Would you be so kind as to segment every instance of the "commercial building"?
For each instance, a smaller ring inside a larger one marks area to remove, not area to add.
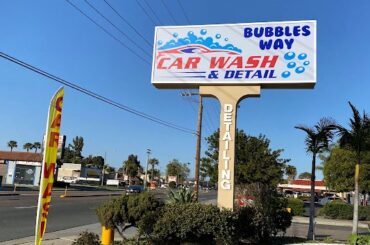
[[[296,179],[298,180],[293,180],[286,184],[279,184],[278,187],[282,193],[300,193],[298,194],[310,193],[311,189],[311,180],[305,179]],[[320,194],[324,193],[329,191],[325,184],[326,183],[322,180],[315,180],[315,193]]]
[[[2,180],[2,184],[12,185],[16,184],[23,185],[38,186],[39,184],[41,168],[42,158],[42,154],[38,153],[22,152],[4,151],[0,151],[0,175]]]

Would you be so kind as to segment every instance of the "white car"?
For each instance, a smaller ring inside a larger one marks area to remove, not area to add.
[[[335,200],[342,200],[337,196],[330,196],[322,198],[319,202],[321,205],[324,205],[331,202]]]

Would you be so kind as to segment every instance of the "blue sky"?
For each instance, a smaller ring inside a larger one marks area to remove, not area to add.
[[[312,19],[317,20],[317,64],[318,70],[316,87],[312,90],[263,90],[260,98],[247,99],[241,102],[238,114],[238,127],[252,135],[265,134],[271,141],[272,148],[285,148],[283,157],[292,159],[291,164],[297,166],[298,172],[309,171],[311,159],[304,149],[304,134],[293,127],[298,124],[314,125],[322,116],[329,116],[346,125],[351,112],[346,101],[352,101],[360,110],[370,111],[369,95],[370,87],[369,78],[370,72],[369,47],[370,29],[366,27],[370,20],[369,12],[370,1],[256,1],[180,0],[192,24],[235,23]],[[160,90],[153,87],[150,82],[151,67],[136,57],[70,6],[66,1],[9,1],[0,1],[1,51],[9,54],[72,82],[141,111],[195,130],[197,116],[195,103],[180,96],[181,90]],[[137,154],[144,165],[146,157],[146,148],[152,148],[153,156],[159,159],[162,172],[170,159],[176,158],[184,162],[194,163],[195,147],[196,140],[194,136],[164,127],[102,103],[66,87],[62,128],[62,133],[67,135],[69,143],[74,136],[83,136],[85,140],[84,155],[102,155],[106,152],[109,164],[118,168],[130,153]],[[0,149],[5,151],[8,140],[18,140],[19,150],[25,142],[41,141],[46,119],[48,103],[53,93],[60,85],[55,82],[27,70],[0,58]],[[134,0],[119,1],[108,0],[147,40],[153,40],[154,25]],[[104,2],[90,0],[94,5],[107,16],[148,53],[153,52],[135,33],[112,12]],[[219,105],[215,100],[206,98],[203,135],[207,136],[219,126]],[[99,16],[83,1],[72,1],[126,44],[133,48],[132,44]],[[175,25],[173,21],[160,0],[147,0],[164,25]],[[187,21],[177,1],[164,0],[179,25],[186,25]],[[202,153],[207,148],[203,143]]]

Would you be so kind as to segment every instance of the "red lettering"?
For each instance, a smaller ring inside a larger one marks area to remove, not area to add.
[[[210,69],[218,68],[223,69],[228,62],[230,58],[231,57],[227,57],[226,61],[225,58],[226,57],[212,57],[210,63]]]
[[[277,63],[278,56],[268,56],[264,56],[260,66],[261,68],[265,68],[267,64],[269,64],[268,67],[271,68],[275,67],[276,61]],[[271,59],[269,58],[271,57]]]
[[[167,69],[167,67],[163,66],[163,64],[166,60],[170,60],[170,58],[169,58],[164,57],[160,59],[157,66],[157,69]]]
[[[197,69],[198,64],[200,61],[200,57],[190,57],[187,61],[185,67],[185,69]]]
[[[244,59],[240,56],[237,56],[229,65],[227,68],[232,68],[233,65],[234,67],[235,68],[242,68],[243,60]]]
[[[45,162],[44,173],[44,178],[50,178],[48,177],[52,174],[54,174],[55,167],[55,163],[51,163],[49,164],[49,168],[47,168],[47,164]]]
[[[167,68],[171,69],[173,67],[177,68],[178,69],[182,69],[182,58],[178,57],[180,58],[176,58],[174,62]]]
[[[49,147],[56,147],[58,146],[59,134],[58,132],[51,132],[50,135],[49,143]]]
[[[261,56],[250,56],[247,61],[247,63],[245,67],[246,68],[257,68],[260,60]]]
[[[44,220],[43,222],[42,220],[41,224],[40,235],[41,240],[42,239],[45,232],[45,227],[46,229],[45,225],[46,225]]]
[[[60,112],[62,111],[62,107],[63,97],[58,97],[56,101],[56,110]]]
[[[61,114],[58,114],[53,121],[52,126],[51,124],[51,128],[59,128],[61,124]]]
[[[52,183],[48,183],[47,187],[46,187],[44,192],[43,194],[43,198],[47,198],[47,197],[51,196],[52,188],[53,183],[52,185]]]

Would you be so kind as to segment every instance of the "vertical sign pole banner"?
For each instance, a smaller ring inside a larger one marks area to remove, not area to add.
[[[235,147],[237,110],[238,103],[244,98],[249,97],[258,97],[260,94],[260,86],[200,86],[199,93],[203,96],[211,97],[210,96],[216,97],[219,101],[221,110],[220,117],[220,124],[218,172],[218,185],[217,206],[223,208],[234,209],[234,196],[235,190],[234,179]]]
[[[54,179],[54,172],[56,165],[57,156],[58,148],[58,144],[61,122],[62,109],[64,93],[64,89],[62,86],[55,94],[52,99],[49,107],[46,130],[45,133],[44,152],[42,166],[42,170],[40,182],[38,203],[37,212],[35,235],[35,245],[40,245],[42,241],[46,228],[46,224],[51,200],[51,196]]]

